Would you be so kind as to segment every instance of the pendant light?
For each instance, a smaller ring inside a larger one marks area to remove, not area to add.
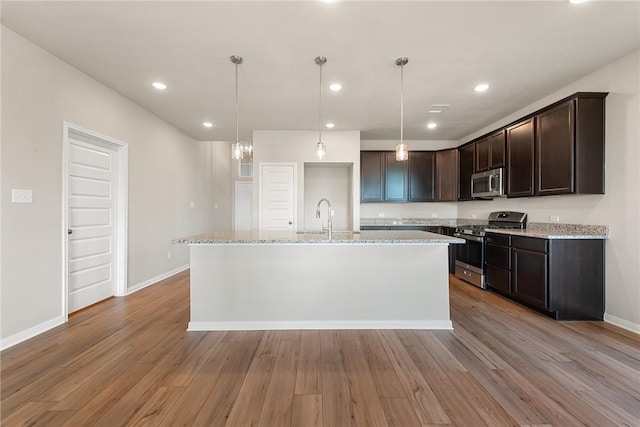
[[[327,61],[326,57],[320,56],[315,58],[315,62],[319,67],[320,70],[319,75],[319,113],[318,126],[319,134],[318,141],[316,145],[316,157],[321,160],[325,158],[326,154],[326,147],[322,140],[322,81],[322,67]]]
[[[408,160],[408,146],[404,144],[403,137],[404,105],[403,107],[403,71],[404,67],[408,62],[408,57],[401,57],[396,60],[396,65],[401,66],[401,96],[400,100],[401,108],[400,112],[401,116],[400,131],[400,143],[396,147],[396,161],[404,161]]]
[[[235,65],[235,107],[236,129],[236,137],[234,142],[231,147],[233,160],[242,160],[244,155],[244,150],[242,145],[239,141],[238,113],[239,110],[238,105],[238,67],[243,61],[243,57],[236,55],[232,55],[230,58],[231,62]]]

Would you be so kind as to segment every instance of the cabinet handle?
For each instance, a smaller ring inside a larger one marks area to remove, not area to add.
[[[473,275],[469,272],[465,270],[463,270],[463,274],[468,275],[466,276],[471,276]]]

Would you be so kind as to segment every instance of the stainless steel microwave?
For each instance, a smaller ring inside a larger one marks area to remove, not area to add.
[[[471,190],[473,198],[485,198],[500,197],[505,195],[504,188],[504,168],[498,168],[489,171],[477,173],[472,175]]]

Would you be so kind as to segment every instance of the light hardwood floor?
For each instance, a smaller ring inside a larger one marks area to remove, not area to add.
[[[67,324],[1,353],[1,421],[3,426],[111,426],[128,425],[169,426],[191,425],[206,426],[447,426],[640,426],[640,337],[600,322],[555,322],[504,299],[451,278],[451,308],[455,331],[319,331],[185,332],[189,316],[188,273],[183,273],[125,298],[110,299],[73,315]]]

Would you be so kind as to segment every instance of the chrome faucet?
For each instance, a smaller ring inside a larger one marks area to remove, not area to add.
[[[320,209],[322,202],[326,202],[327,205],[328,221],[327,227],[324,227],[324,225],[321,220],[322,231],[327,231],[328,237],[330,241],[332,238],[332,234],[333,230],[332,229],[331,208],[331,204],[328,199],[324,198],[323,198],[318,202],[316,212],[316,218],[321,218]]]

